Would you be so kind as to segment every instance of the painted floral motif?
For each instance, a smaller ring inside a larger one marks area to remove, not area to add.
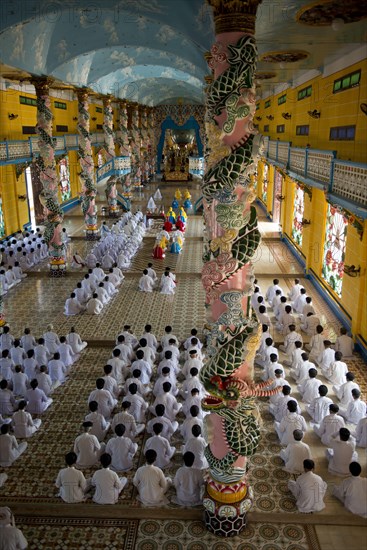
[[[292,228],[292,238],[298,246],[302,246],[303,233],[303,229],[302,220],[304,216],[304,190],[297,185],[294,200],[294,206]]]
[[[262,187],[262,197],[261,197],[264,204],[267,204],[268,182],[269,184],[268,178],[269,166],[266,164],[264,164],[263,174]]]
[[[5,235],[5,226],[3,212],[2,203],[2,199],[0,196],[0,238],[4,237]]]
[[[59,175],[60,183],[61,201],[64,202],[70,199],[71,197],[70,173],[69,168],[69,162],[67,157],[59,161]]]
[[[336,208],[329,204],[328,207],[326,222],[326,228],[323,263],[322,272],[322,276],[329,286],[341,297],[344,271],[344,263],[348,223],[348,219],[337,211]]]

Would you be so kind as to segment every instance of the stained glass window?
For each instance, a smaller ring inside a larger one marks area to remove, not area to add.
[[[298,246],[302,246],[303,230],[302,220],[304,216],[304,190],[297,185],[294,200],[294,207],[292,227],[292,238]]]
[[[267,164],[265,164],[264,167],[263,173],[262,192],[262,201],[266,204],[267,204],[267,200],[268,182],[268,172],[269,168]]]
[[[5,226],[3,212],[2,203],[2,199],[0,196],[0,238],[4,237],[5,235]]]
[[[347,232],[348,222],[347,218],[337,211],[335,207],[328,205],[324,251],[322,272],[322,276],[327,283],[339,296],[341,296],[344,271],[344,263]]]
[[[64,202],[70,199],[71,195],[70,176],[68,158],[66,157],[60,160],[59,165],[60,188],[61,192],[61,202]]]

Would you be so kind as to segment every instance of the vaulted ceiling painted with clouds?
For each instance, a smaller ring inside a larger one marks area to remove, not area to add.
[[[214,43],[214,27],[211,9],[204,0],[1,0],[0,41],[1,63],[38,75],[48,75],[78,87],[86,86],[101,94],[110,94],[148,105],[154,105],[171,101],[176,98],[186,101],[202,103],[204,99],[204,77],[210,73],[203,55]],[[322,70],[325,63],[331,63],[343,55],[347,55],[366,41],[366,31],[363,21],[345,24],[337,31],[328,26],[298,24],[296,14],[306,3],[302,1],[264,0],[258,11],[256,34],[260,57],[258,73],[274,73],[262,83],[265,89],[280,83],[289,84],[298,76],[312,69]],[[290,62],[261,60],[261,55],[268,52],[301,50],[307,53],[306,58]],[[336,18],[340,20],[340,13],[335,13]]]

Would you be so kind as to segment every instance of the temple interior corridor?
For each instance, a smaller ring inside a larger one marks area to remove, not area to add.
[[[176,335],[182,341],[189,335],[191,328],[198,327],[201,337],[205,319],[205,297],[200,278],[203,247],[203,217],[190,213],[183,250],[178,256],[167,253],[165,260],[151,260],[156,231],[162,222],[154,220],[129,268],[124,271],[125,278],[118,293],[98,316],[80,315],[67,318],[63,313],[65,300],[85,272],[69,268],[66,278],[56,279],[50,278],[46,261],[30,271],[27,278],[4,297],[4,309],[7,323],[14,335],[21,335],[25,327],[30,327],[35,337],[41,336],[50,322],[58,334],[65,335],[73,325],[88,344],[79,361],[73,365],[68,381],[54,392],[52,405],[42,416],[42,427],[28,442],[28,449],[7,471],[8,479],[0,491],[0,498],[3,504],[11,507],[31,549],[99,549],[152,550],[156,549],[223,550],[301,550],[362,549],[365,544],[365,520],[348,512],[331,494],[333,486],[341,479],[328,473],[324,447],[309,429],[304,441],[311,446],[318,474],[328,482],[325,511],[308,515],[298,513],[292,496],[287,487],[287,480],[293,477],[282,469],[283,462],[278,455],[281,448],[268,409],[268,398],[259,399],[262,421],[262,439],[257,452],[251,459],[250,481],[255,491],[255,505],[249,516],[249,525],[239,538],[220,539],[207,532],[202,521],[202,507],[182,508],[172,504],[163,509],[143,508],[136,499],[136,491],[131,481],[136,468],[144,462],[142,447],[147,437],[146,432],[138,438],[139,448],[134,460],[134,469],[127,474],[129,482],[115,506],[101,506],[88,501],[83,504],[67,505],[58,498],[54,483],[65,453],[71,449],[87,410],[87,398],[113,347],[115,338],[124,324],[131,324],[134,333],[140,336],[146,323],[150,322],[157,337],[162,336],[166,324],[171,324]],[[264,293],[274,277],[278,277],[284,292],[289,290],[295,276],[299,276],[310,295],[331,339],[338,333],[341,324],[304,275],[304,271],[281,239],[278,225],[270,222],[258,206],[259,227],[262,235],[262,243],[254,261],[255,274]],[[167,265],[176,273],[177,287],[175,296],[164,296],[157,292],[150,294],[138,292],[138,281],[148,261],[152,261],[159,277]],[[200,184],[196,180],[188,184],[164,183],[156,182],[133,194],[132,212],[140,208],[144,211],[148,200],[159,184],[163,196],[162,204],[167,212],[177,187],[190,190],[194,202],[200,195]],[[84,239],[84,223],[78,207],[65,216],[64,224],[71,238],[68,250],[68,261],[75,250],[84,258],[92,244]],[[353,360],[347,361],[349,369],[355,374],[365,396],[367,389],[366,365],[357,354]],[[177,452],[165,474],[173,476],[181,461],[181,455]],[[366,475],[366,452],[359,447],[359,459]],[[277,346],[282,343],[282,337],[272,325],[272,333]],[[176,434],[172,439],[178,450],[182,444],[182,438]],[[104,193],[99,190],[99,207],[103,206]],[[255,377],[259,380],[260,368],[255,366]],[[84,474],[89,477],[94,470],[85,470]],[[106,217],[109,226],[114,221]],[[294,388],[294,397],[300,398]]]

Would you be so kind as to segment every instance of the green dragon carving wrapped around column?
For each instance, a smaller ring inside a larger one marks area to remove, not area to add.
[[[141,171],[140,148],[140,143],[141,141],[139,123],[139,110],[137,105],[133,105],[132,112],[131,137],[130,145],[131,147],[131,173],[130,175],[132,184],[140,187],[141,181]]]
[[[120,137],[118,141],[120,148],[120,156],[130,156],[130,152],[128,132],[128,121],[127,106],[126,101],[122,101],[119,105],[119,125]],[[120,178],[120,182],[122,186],[123,190],[124,196],[129,197],[131,196],[130,189],[130,174],[128,174]]]
[[[78,90],[78,116],[79,148],[78,153],[81,169],[80,178],[82,183],[81,202],[82,211],[85,218],[86,234],[86,239],[94,239],[98,237],[97,218],[97,210],[95,202],[97,190],[94,180],[94,166],[91,141],[90,128],[89,101],[89,96],[87,90]]]
[[[40,154],[38,160],[40,171],[40,179],[44,188],[39,196],[40,201],[44,208],[45,222],[44,220],[45,229],[43,237],[49,248],[49,256],[50,274],[57,277],[64,275],[66,271],[66,252],[64,244],[61,237],[61,232],[64,213],[60,206],[58,198],[58,183],[56,169],[55,156],[56,140],[52,136],[53,115],[51,111],[51,102],[49,94],[49,88],[52,83],[52,80],[41,77],[32,81],[35,87],[37,96],[37,120],[36,131],[39,136],[38,146]]]
[[[261,140],[252,124],[256,108],[254,82],[257,54],[254,32],[256,10],[260,0],[207,0],[214,9],[217,40],[206,57],[214,78],[207,88],[206,115],[206,129],[208,141],[207,169],[202,184],[204,211],[207,234],[203,258],[202,280],[205,291],[208,316],[207,333],[208,358],[199,376],[209,395],[201,401],[203,409],[211,413],[206,417],[207,445],[205,453],[209,466],[209,472],[204,500],[206,528],[218,535],[227,537],[237,535],[246,525],[246,514],[252,504],[252,491],[246,478],[248,468],[247,459],[255,453],[260,439],[259,416],[255,398],[278,392],[265,390],[269,383],[257,385],[253,383],[253,361],[260,339],[260,326],[250,304],[254,277],[251,261],[260,243],[260,236],[255,208],[251,204],[255,198],[249,176],[255,168],[254,162],[261,150]]]
[[[111,97],[103,98],[103,103],[104,121],[103,126],[105,141],[105,154],[107,162],[115,157],[114,135],[113,128],[113,112],[111,102]],[[110,213],[116,212],[118,208],[117,203],[116,177],[113,175],[107,180],[106,191],[106,195],[109,207]]]

